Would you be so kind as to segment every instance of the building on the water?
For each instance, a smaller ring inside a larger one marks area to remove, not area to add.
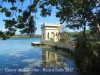
[[[55,23],[45,23],[45,22],[41,25],[42,37],[42,43],[49,45],[54,46],[61,48],[70,49],[70,50],[74,50],[74,49],[71,43],[69,43],[70,39],[70,38],[67,33],[66,35],[66,32],[61,32],[60,34],[60,31],[62,27],[62,25],[58,23],[54,24]]]
[[[48,40],[51,40],[55,42],[62,42],[60,41],[65,42],[71,41],[70,40],[70,38],[66,32],[60,32],[60,31],[62,27],[60,23],[55,23],[57,24],[51,23],[45,23],[45,22],[41,25],[42,35],[42,42],[44,42]]]
[[[47,40],[52,40],[56,42],[58,41],[57,36],[59,34],[59,30],[61,26],[62,25],[55,23],[57,24],[51,23],[45,23],[45,22],[41,25],[42,35],[42,42],[43,42]]]

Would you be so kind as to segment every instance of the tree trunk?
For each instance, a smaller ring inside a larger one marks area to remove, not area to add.
[[[86,41],[87,41],[86,32],[85,34],[86,29],[86,25],[84,23],[83,33],[82,31],[83,36],[83,40]]]

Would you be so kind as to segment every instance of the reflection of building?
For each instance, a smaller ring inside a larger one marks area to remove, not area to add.
[[[43,48],[42,53],[42,59],[44,67],[56,67],[63,66],[67,66],[66,60],[67,59],[63,57],[64,58],[61,58],[62,56],[56,51],[50,48]]]
[[[41,25],[42,35],[42,42],[47,41],[45,40],[49,40],[58,41],[57,36],[59,32],[59,28],[62,26],[60,24],[48,23],[44,23]]]
[[[74,48],[70,42],[70,38],[68,34],[69,33],[67,33],[63,30],[63,26],[59,25],[61,24],[48,23],[44,23],[41,25],[42,35],[42,41],[41,42],[48,45],[57,47],[64,48],[65,50],[65,48],[70,50],[70,52],[74,53]],[[62,32],[59,31],[62,29]]]
[[[48,51],[46,51],[46,62],[53,62],[61,60],[60,59],[60,55],[56,53]]]

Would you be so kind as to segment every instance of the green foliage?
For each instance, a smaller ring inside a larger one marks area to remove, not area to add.
[[[7,11],[5,13],[6,17],[10,17],[11,16],[11,12]]]
[[[77,31],[73,32],[66,32],[68,33],[70,37],[76,37],[77,34],[78,36],[79,32],[75,32]]]
[[[12,4],[17,2],[15,1],[17,0],[8,0],[8,2],[12,3]]]
[[[5,28],[8,29],[8,30],[4,32],[3,30],[1,35],[0,33],[0,35],[1,37],[5,39],[6,39],[11,36],[15,35],[15,33],[17,29],[21,29],[21,31],[20,32],[24,34],[25,33],[28,35],[30,35],[30,37],[34,35],[34,34],[36,30],[35,23],[34,19],[35,21],[34,15],[31,13],[36,13],[36,8],[35,10],[36,5],[38,2],[38,0],[34,0],[36,1],[30,5],[29,5],[24,9],[19,6],[22,6],[24,4],[22,3],[26,0],[3,0],[2,3],[9,3],[7,4],[11,3],[11,7],[7,8],[9,7],[4,7],[3,4],[0,4],[0,11],[1,13],[5,13],[5,16],[9,18],[5,20],[3,20],[5,23]]]
[[[18,12],[21,13],[22,11],[22,9],[18,9]]]
[[[54,41],[54,39],[52,38],[49,39],[52,41]]]
[[[14,6],[9,9],[13,10],[16,10],[18,8]]]
[[[2,8],[2,6],[0,4],[0,8]]]
[[[100,56],[100,43],[99,45],[98,41],[84,41],[81,39],[82,40],[78,40],[76,41],[75,54],[75,59],[78,66],[81,70],[81,71],[87,75],[91,75],[91,74],[95,75],[94,74],[98,75],[100,70],[100,63],[99,65],[100,61],[100,58],[99,60]],[[79,38],[81,38],[80,36]]]
[[[24,28],[25,34],[27,30],[27,34],[32,33],[31,31],[35,32],[36,28],[35,26],[33,22],[33,26],[34,28],[32,30],[28,29],[32,26],[27,26],[29,25],[30,16],[31,16],[37,12],[40,7],[41,11],[40,15],[44,17],[52,15],[51,14],[53,9],[52,9],[53,7],[57,9],[56,16],[57,17],[59,18],[61,23],[66,23],[66,27],[68,27],[72,29],[78,29],[82,28],[83,29],[83,33],[82,34],[85,40],[86,40],[86,33],[85,33],[87,25],[92,31],[95,31],[96,25],[98,23],[100,24],[99,20],[100,18],[99,14],[100,12],[96,10],[98,12],[92,12],[93,9],[97,8],[98,5],[99,7],[98,1],[92,0],[30,0],[30,5],[27,5],[26,9],[24,11],[23,8],[18,7],[24,5],[25,0],[2,0],[2,2],[10,3],[13,5],[10,7],[10,11],[7,7],[4,7],[1,3],[0,8],[0,12],[5,13],[6,17],[9,17],[11,21],[11,17],[13,17],[15,13],[16,18],[17,19],[15,19],[17,23],[14,27],[19,28],[23,30]],[[21,1],[22,5],[17,5],[16,7],[16,4],[20,4]],[[33,17],[33,21],[34,22],[35,17],[34,19],[35,14]],[[17,15],[16,14],[16,13],[21,13]],[[22,15],[21,16],[21,17],[18,16]]]
[[[51,9],[49,7],[49,10],[45,8],[44,7],[41,11],[41,14],[40,15],[44,17],[46,17],[48,14],[50,17],[51,13]]]
[[[3,20],[5,23],[5,28],[9,28],[8,29],[12,27],[16,24],[18,23],[16,22],[15,18],[12,18],[12,20]]]
[[[0,38],[1,36],[4,40],[6,39],[11,37],[9,36],[15,35],[16,29],[21,29],[20,33],[25,34],[23,33],[30,35],[30,36],[34,35],[35,31],[36,31],[35,22],[35,15],[39,8],[41,11],[40,15],[43,17],[50,16],[52,13],[53,7],[57,9],[56,16],[58,18],[59,18],[61,23],[65,23],[66,25],[66,27],[68,27],[72,29],[82,29],[82,32],[77,33],[80,35],[74,34],[71,36],[75,36],[77,35],[77,37],[81,38],[81,41],[78,41],[77,39],[76,48],[76,60],[79,65],[79,66],[81,69],[90,73],[90,71],[94,71],[95,73],[99,73],[96,71],[100,71],[100,63],[99,65],[100,59],[99,60],[100,56],[100,48],[98,43],[93,43],[87,40],[87,38],[93,37],[95,38],[98,36],[94,36],[100,34],[100,30],[99,32],[97,28],[97,23],[98,23],[100,27],[100,10],[96,10],[96,9],[100,8],[100,4],[98,0],[30,0],[31,3],[24,9],[19,7],[19,5],[16,6],[16,4],[21,4],[21,6],[24,5],[24,1],[27,1],[25,0],[2,0],[2,3],[0,5],[0,11],[1,13],[5,13],[5,16],[9,18],[9,19],[4,20],[5,24],[5,28],[9,30],[4,32],[2,31],[0,31]],[[2,6],[4,5],[2,4],[6,2],[7,3],[13,4],[12,5],[10,8]],[[88,32],[86,31],[87,27],[87,25],[90,31]],[[95,9],[95,13],[93,10]],[[53,40],[52,38],[51,40]],[[100,36],[99,37],[100,39]]]
[[[2,12],[2,13],[7,11],[7,7],[6,9],[5,7],[1,9],[0,12]]]
[[[24,2],[26,0],[21,0],[19,1]]]

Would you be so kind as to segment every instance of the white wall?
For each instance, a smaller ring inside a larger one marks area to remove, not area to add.
[[[55,46],[56,44],[57,47],[66,48],[67,49],[68,47],[71,51],[75,51],[75,50],[71,43],[60,42],[48,41],[43,42],[48,45]]]
[[[59,41],[55,38],[57,38],[56,33],[58,34],[59,30],[58,27],[62,27],[61,26],[59,23],[53,24],[55,23],[44,23],[41,25],[42,35],[42,42],[46,41],[47,40],[50,40],[52,31],[55,35],[54,37],[54,41]],[[47,26],[55,26],[58,28],[53,27],[44,27]],[[48,38],[48,31],[49,33],[49,39]],[[44,34],[44,40],[43,37],[43,32]]]
[[[52,31],[55,35],[54,37],[54,41],[57,41],[56,37],[57,39],[56,32],[58,35],[59,30],[55,30],[51,29],[47,30],[46,29],[42,31],[42,36],[43,38],[43,32],[44,34],[44,39],[42,38],[43,43],[45,40],[46,42],[46,40],[50,40],[51,36]],[[49,39],[48,38],[48,31],[49,33]]]

